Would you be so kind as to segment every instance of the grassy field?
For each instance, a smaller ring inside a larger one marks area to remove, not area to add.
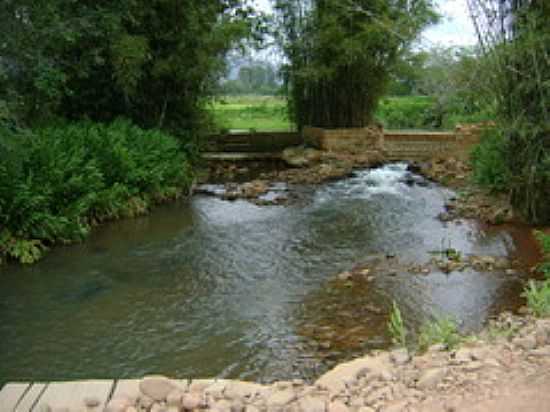
[[[218,128],[223,129],[255,130],[258,131],[288,131],[293,130],[293,126],[289,120],[287,115],[286,102],[284,98],[272,96],[230,96],[216,101],[211,108],[211,112]]]
[[[272,96],[231,96],[222,98],[212,105],[211,112],[219,130],[230,129],[265,131],[287,131],[294,130],[294,126],[287,117],[285,98]],[[387,97],[382,99],[375,114],[375,120],[380,123],[387,129],[435,129],[437,115],[434,111],[434,101],[433,97],[417,96],[404,96],[402,97]],[[463,116],[459,114],[445,113],[443,119],[443,128],[453,129],[456,123],[465,122],[474,122],[486,119],[482,118]]]

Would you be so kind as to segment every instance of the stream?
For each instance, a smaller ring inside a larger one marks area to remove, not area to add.
[[[37,264],[30,266],[8,265],[0,268],[0,382],[139,377],[145,374],[160,373],[176,377],[226,377],[267,382],[295,378],[312,379],[333,365],[370,349],[388,347],[386,327],[389,309],[395,299],[408,322],[415,326],[437,315],[453,316],[464,331],[478,330],[489,317],[505,309],[516,309],[521,303],[522,277],[498,273],[478,273],[471,270],[448,274],[434,272],[426,276],[403,273],[371,282],[367,287],[335,287],[333,277],[373,254],[395,254],[407,262],[427,262],[431,257],[429,252],[450,246],[466,254],[522,257],[522,250],[529,246],[527,230],[518,227],[486,228],[476,222],[442,223],[436,218],[454,192],[407,173],[405,164],[394,164],[371,170],[358,171],[348,178],[316,187],[296,188],[300,200],[285,206],[259,207],[245,201],[229,202],[205,195],[156,208],[149,216],[106,224],[98,229],[82,244],[56,248]]]

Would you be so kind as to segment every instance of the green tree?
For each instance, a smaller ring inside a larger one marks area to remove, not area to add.
[[[0,47],[0,64],[3,70],[3,87],[14,112],[28,123],[49,121],[55,116],[71,119],[88,118],[99,121],[109,121],[121,115],[144,127],[165,127],[177,132],[196,128],[203,120],[205,99],[214,93],[218,76],[223,70],[225,54],[241,40],[250,35],[253,24],[253,10],[245,4],[245,0],[207,0],[199,2],[191,0],[123,0],[119,1],[95,0],[7,0],[0,9],[0,24],[8,35],[3,37]]]
[[[280,30],[277,36],[289,62],[284,71],[290,99],[290,112],[296,124],[300,127],[307,125],[326,127],[360,127],[369,123],[378,101],[385,92],[391,70],[400,56],[422,30],[437,19],[431,0],[419,0],[412,2],[401,0],[312,0],[293,0],[289,1],[277,0],[275,4]]]
[[[485,146],[480,149],[476,161],[478,180],[489,180],[489,185],[494,187],[497,182],[503,183],[501,177],[496,175],[494,179],[484,179],[483,170],[491,170],[486,166],[495,161],[496,152],[501,169],[507,170],[505,188],[509,191],[513,203],[531,222],[550,223],[550,58],[550,3],[546,1],[529,0],[469,0],[470,9],[475,21],[486,65],[486,91],[495,101],[498,126],[492,139],[486,141]]]

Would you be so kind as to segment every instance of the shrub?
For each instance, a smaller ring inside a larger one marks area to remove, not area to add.
[[[474,150],[472,154],[472,163],[474,174],[474,180],[479,184],[496,191],[503,191],[509,186],[510,175],[508,165],[506,143],[501,133],[493,128],[485,131],[480,143]]]
[[[545,317],[550,316],[550,280],[546,280],[538,283],[531,279],[521,295],[527,300],[527,305],[530,311],[537,317]]]
[[[109,125],[88,122],[38,129],[31,132],[1,130],[0,156],[4,159],[0,167],[0,256],[7,256],[25,263],[31,263],[39,258],[49,244],[74,242],[83,239],[89,232],[91,226],[105,220],[135,215],[146,211],[150,204],[178,195],[186,187],[190,185],[191,172],[188,163],[175,138],[155,130],[145,131],[123,120],[118,120]]]
[[[457,323],[451,319],[443,317],[427,323],[422,326],[418,338],[418,345],[421,350],[425,350],[435,344],[443,344],[449,349],[453,349],[461,342],[462,338],[458,331]]]
[[[550,235],[546,235],[541,231],[535,231],[535,235],[541,247],[543,255],[543,262],[536,268],[548,279],[550,279]]]

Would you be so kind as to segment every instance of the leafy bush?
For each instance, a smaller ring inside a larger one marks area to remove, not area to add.
[[[175,138],[155,130],[145,131],[125,121],[120,120],[107,125],[89,122],[38,129],[31,132],[1,130],[0,157],[4,159],[0,166],[0,257],[5,256],[16,259],[23,263],[31,263],[39,258],[48,244],[73,242],[83,239],[93,225],[105,220],[135,215],[146,211],[150,204],[179,195],[184,188],[190,184],[191,173],[187,160]]]
[[[522,295],[527,301],[527,305],[530,311],[537,317],[545,317],[550,316],[550,280],[546,280],[542,282],[538,283],[534,280],[530,280]]]
[[[452,319],[446,318],[439,318],[434,321],[425,324],[421,327],[418,339],[418,343],[421,350],[425,350],[435,344],[444,344],[448,349],[452,349],[461,343],[462,338],[458,331],[457,324]]]
[[[392,338],[393,344],[402,347],[406,347],[407,339],[407,331],[398,306],[394,300],[392,310],[390,314],[390,319],[388,323],[388,330]]]
[[[383,99],[380,103],[375,114],[376,119],[382,123],[386,129],[394,129],[431,128],[429,116],[433,101],[431,97],[408,96],[410,97],[396,97]]]
[[[502,135],[498,130],[492,129],[488,129],[482,137],[481,142],[474,150],[472,154],[472,162],[475,181],[480,184],[496,191],[503,191],[508,187],[510,178],[507,155],[506,144]]]
[[[537,269],[544,274],[547,279],[550,279],[550,235],[546,235],[541,231],[535,231],[535,235],[541,247],[543,255],[543,262],[539,265]]]

